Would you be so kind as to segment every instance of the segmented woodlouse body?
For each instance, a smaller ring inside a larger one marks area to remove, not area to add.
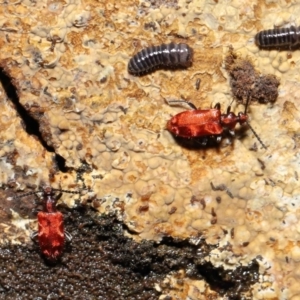
[[[66,240],[70,241],[72,237],[68,232],[64,230],[64,225],[63,214],[56,209],[56,204],[62,193],[59,193],[56,197],[54,191],[57,191],[69,193],[79,193],[75,191],[70,191],[54,189],[49,186],[46,186],[40,191],[28,193],[15,198],[19,198],[33,194],[43,193],[43,211],[38,212],[37,216],[38,222],[38,231],[33,233],[30,238],[34,239],[37,237],[41,252],[46,259],[53,262],[57,260],[62,254]]]
[[[193,50],[187,44],[181,43],[178,44],[172,43],[168,44],[163,44],[158,46],[154,46],[146,48],[139,52],[131,58],[128,64],[128,72],[134,75],[141,75],[146,73],[150,71],[155,68],[163,66],[172,67],[186,67],[190,66],[192,62]]]
[[[300,27],[290,26],[292,27],[286,28],[278,28],[266,30],[264,30],[256,34],[255,38],[256,44],[260,47],[280,47],[289,46],[291,47],[296,45],[300,43]]]
[[[240,126],[246,122],[256,137],[265,149],[267,148],[260,139],[257,134],[248,122],[248,116],[246,112],[249,100],[248,100],[246,105],[245,112],[239,112],[238,115],[230,111],[231,107],[229,106],[226,113],[221,114],[219,102],[217,103],[214,109],[201,110],[196,108],[191,102],[181,101],[189,105],[193,110],[184,111],[172,117],[167,123],[167,130],[169,131],[177,137],[192,139],[193,138],[197,138],[202,145],[207,145],[209,139],[213,139],[217,142],[221,141],[223,133],[227,130],[231,135],[235,135],[234,129],[239,122]],[[178,102],[177,100],[172,102]]]

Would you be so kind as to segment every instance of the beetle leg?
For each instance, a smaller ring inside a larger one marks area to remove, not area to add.
[[[186,101],[186,104],[190,106],[193,110],[196,110],[197,109],[195,105],[193,103]]]
[[[204,146],[206,146],[208,141],[208,139],[209,138],[205,137],[201,140],[201,145]]]
[[[38,231],[33,231],[35,232],[31,233],[30,237],[32,241],[37,242],[36,239],[38,235]]]
[[[221,107],[220,103],[216,103],[215,107],[213,108],[220,110],[221,108]]]
[[[216,142],[219,143],[221,142],[222,136],[220,135],[216,137]]]
[[[67,231],[65,231],[65,236],[67,241],[70,242],[72,239],[72,235]]]
[[[191,109],[195,110],[197,109],[195,105],[193,103],[183,100],[169,100],[165,99],[165,100],[168,104],[168,105],[172,106],[181,105],[181,106],[188,105]]]

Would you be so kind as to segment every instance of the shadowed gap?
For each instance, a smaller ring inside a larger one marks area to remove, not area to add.
[[[14,106],[24,125],[23,127],[26,132],[30,135],[36,136],[44,148],[49,152],[55,152],[53,147],[50,146],[45,142],[39,129],[39,125],[38,121],[34,119],[20,103],[16,88],[13,84],[11,79],[5,72],[2,67],[0,70],[0,81],[6,94],[8,99],[12,102]],[[61,156],[56,153],[54,159],[58,168],[62,172],[67,172],[68,170],[65,164],[65,159]]]

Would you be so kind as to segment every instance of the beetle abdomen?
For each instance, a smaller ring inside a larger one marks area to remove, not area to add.
[[[221,115],[220,110],[216,109],[212,109],[208,110],[191,110],[182,112],[174,116],[168,121],[167,125],[167,129],[176,136],[185,138],[206,137],[204,136],[218,135],[222,134],[223,130],[222,126],[220,124],[220,119]]]
[[[38,233],[38,238],[41,251],[45,257],[49,260],[55,261],[61,254],[63,250],[65,237],[64,236],[64,232],[63,215],[59,212],[52,213],[44,212],[38,212],[38,224],[39,228]]]

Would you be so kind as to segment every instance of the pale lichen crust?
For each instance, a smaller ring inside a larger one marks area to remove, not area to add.
[[[17,206],[11,201],[12,189],[19,192],[35,188],[44,181],[66,189],[81,189],[84,185],[87,189],[81,201],[91,205],[101,213],[116,212],[125,223],[134,238],[158,241],[164,236],[183,238],[202,237],[210,244],[219,246],[207,258],[213,265],[231,269],[247,265],[254,259],[259,260],[261,277],[251,290],[251,299],[299,299],[300,255],[299,200],[300,194],[298,174],[300,174],[299,137],[299,76],[300,51],[258,49],[254,41],[255,34],[261,30],[281,26],[300,25],[300,6],[297,2],[227,1],[112,1],[29,1],[1,3],[0,8],[1,47],[0,62],[4,72],[10,78],[16,93],[8,98],[2,89],[0,105],[1,147],[0,152],[1,186],[6,190],[2,198],[4,215],[11,213]],[[230,104],[235,112],[243,111],[245,106],[234,99],[224,61],[231,45],[240,58],[249,59],[258,73],[274,75],[280,82],[278,99],[266,105],[256,102],[251,103],[248,112],[251,124],[267,146],[267,150],[262,149],[250,130],[237,130],[235,139],[224,139],[219,147],[190,149],[179,144],[165,128],[168,120],[184,108],[167,106],[165,99],[186,99],[201,108],[211,108],[219,101],[224,112]],[[142,77],[135,77],[127,73],[127,65],[130,58],[143,48],[169,42],[188,44],[194,51],[192,67],[181,70],[159,70]],[[192,299],[199,299],[197,290],[212,293],[203,282],[183,278],[184,286],[191,291],[182,295],[176,288],[168,293],[182,299],[187,294]],[[20,105],[26,114],[37,121],[40,137],[29,135],[24,128],[25,121],[16,112],[16,104]],[[71,206],[76,203],[76,197],[64,195],[61,201]],[[11,226],[11,220],[3,215],[2,224]],[[202,84],[199,90],[194,86],[199,78]]]

